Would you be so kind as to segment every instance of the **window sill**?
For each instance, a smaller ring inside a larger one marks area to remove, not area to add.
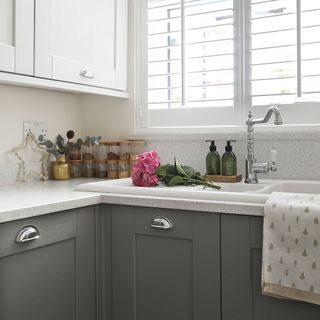
[[[131,137],[135,139],[156,140],[204,140],[209,139],[224,140],[229,139],[246,140],[246,126],[226,126],[224,127],[220,126],[218,127],[168,128],[153,128],[137,130],[133,136]],[[259,125],[255,126],[255,138],[261,140],[272,140],[276,139],[291,140],[320,140],[320,124],[318,125],[284,125],[280,126],[268,125]]]

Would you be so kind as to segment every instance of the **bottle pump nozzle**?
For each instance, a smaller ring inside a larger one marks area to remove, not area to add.
[[[231,142],[236,142],[236,140],[231,140],[227,141],[227,146],[225,148],[226,153],[227,152],[231,152],[232,151],[232,147]]]
[[[215,152],[217,149],[216,145],[215,144],[215,140],[205,140],[205,142],[211,142],[210,148],[209,148],[211,152]]]

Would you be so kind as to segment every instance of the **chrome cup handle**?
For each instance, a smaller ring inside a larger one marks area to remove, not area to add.
[[[167,230],[169,230],[173,229],[173,224],[168,218],[162,217],[155,217],[151,223],[150,226],[152,228]]]
[[[40,233],[38,229],[32,226],[27,226],[20,230],[17,236],[16,241],[18,243],[23,243],[31,241],[33,241],[40,238]]]

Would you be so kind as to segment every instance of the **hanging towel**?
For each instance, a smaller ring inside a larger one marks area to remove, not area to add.
[[[264,218],[263,239],[262,276],[262,293],[270,296],[303,301],[320,305],[320,195],[283,193],[273,193],[266,203],[264,208],[265,214]]]

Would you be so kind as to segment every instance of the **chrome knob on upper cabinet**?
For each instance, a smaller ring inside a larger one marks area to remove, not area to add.
[[[85,67],[81,69],[80,72],[80,76],[91,79],[95,78],[94,77],[94,73],[93,69],[92,69],[88,67]]]
[[[20,230],[17,236],[16,241],[18,243],[23,243],[31,241],[33,241],[40,238],[40,233],[38,229],[32,226],[27,226]]]

